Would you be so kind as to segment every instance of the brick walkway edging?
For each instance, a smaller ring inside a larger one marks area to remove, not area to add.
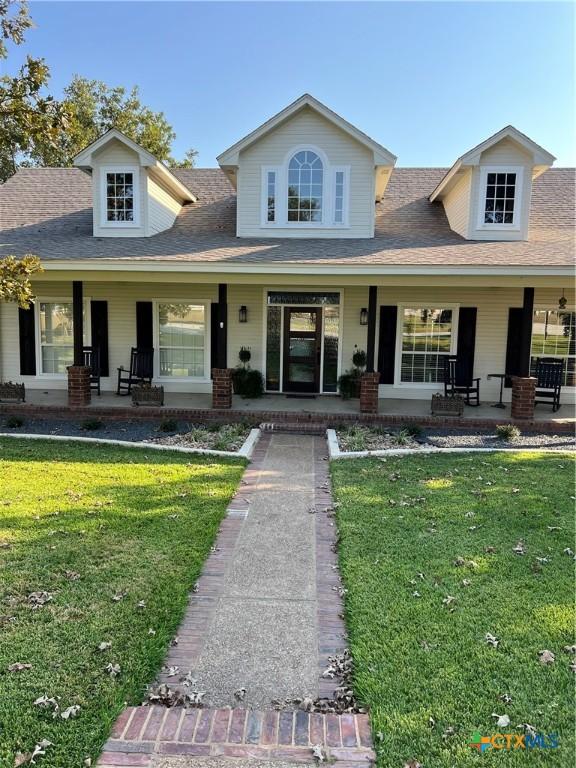
[[[98,761],[98,768],[120,768],[126,766],[150,768],[160,756],[246,758],[314,763],[312,746],[321,745],[328,760],[341,768],[371,764],[375,761],[368,714],[327,714],[272,709],[261,711],[239,708],[201,709],[142,705],[125,709],[118,719]],[[190,597],[184,618],[178,631],[178,644],[170,647],[164,667],[194,665],[203,650],[205,630],[211,622],[224,584],[227,568],[250,505],[250,496],[257,484],[263,461],[271,441],[271,434],[263,432],[254,448],[251,460],[221,524],[215,545],[205,563],[195,591]],[[313,462],[314,478],[314,500],[310,513],[315,515],[318,667],[318,688],[320,698],[332,698],[340,681],[323,676],[329,657],[342,652],[347,646],[336,545],[337,536],[333,516],[328,454],[325,440],[315,437]],[[158,675],[158,681],[179,688],[165,672]]]

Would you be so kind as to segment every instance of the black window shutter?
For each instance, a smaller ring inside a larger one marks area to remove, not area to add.
[[[19,339],[20,361],[20,375],[36,375],[35,331],[35,310],[32,303],[29,309],[25,310],[20,307],[18,311],[19,321]]]
[[[136,344],[138,348],[153,348],[153,306],[152,302],[144,301],[140,301],[136,303]]]
[[[396,336],[397,326],[397,306],[380,306],[380,313],[379,335],[378,356],[378,370],[380,374],[380,384],[393,384],[395,371]]]
[[[520,372],[521,362],[521,339],[523,324],[523,307],[509,307],[507,343],[505,370],[507,377],[505,380],[505,387],[510,388],[512,385],[511,376],[516,375]]]
[[[458,323],[457,356],[460,370],[464,380],[468,380],[472,378],[474,371],[475,340],[476,334],[477,308],[473,307],[461,307],[459,311]]]
[[[218,367],[218,326],[220,317],[219,314],[219,304],[214,302],[211,305],[211,338],[210,342],[211,348],[211,354],[210,358],[211,362],[211,368]]]
[[[100,359],[100,370],[101,376],[106,377],[109,375],[108,327],[108,301],[91,301],[91,338],[92,346],[99,349]]]

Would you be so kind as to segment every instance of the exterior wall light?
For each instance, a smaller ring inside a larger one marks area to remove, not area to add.
[[[362,308],[360,312],[360,325],[365,327],[368,323],[368,312],[367,308]]]
[[[239,310],[239,322],[242,323],[246,323],[247,321],[247,307],[244,305],[242,305]]]

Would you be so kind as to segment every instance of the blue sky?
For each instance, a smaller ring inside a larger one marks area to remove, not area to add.
[[[153,108],[163,110],[177,133],[176,156],[192,145],[199,151],[199,166],[216,166],[215,156],[307,90],[396,154],[399,166],[449,166],[457,156],[508,123],[513,124],[558,157],[557,166],[576,164],[574,110],[574,7],[571,3],[473,2],[427,3],[300,2],[212,3],[177,2],[32,2],[30,8],[38,29],[29,32],[25,46],[12,50],[9,67],[12,71],[26,52],[45,57],[52,71],[52,90],[57,96],[74,73],[120,85],[139,84],[143,101]]]

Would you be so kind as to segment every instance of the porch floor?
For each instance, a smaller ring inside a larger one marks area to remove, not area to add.
[[[234,395],[232,409],[238,413],[271,412],[300,415],[328,414],[332,416],[359,414],[359,403],[358,399],[344,400],[338,396],[326,395],[311,398],[291,397],[285,395],[267,394],[260,399],[247,400]],[[430,418],[430,400],[384,398],[379,401],[379,416],[408,417],[412,420],[419,417]],[[211,410],[212,394],[184,393],[166,393],[164,408],[182,411]],[[28,389],[26,393],[26,404],[17,406],[19,410],[37,406],[48,406],[50,410],[60,407],[67,408],[68,400],[66,390],[38,390]],[[534,422],[576,423],[576,405],[564,397],[564,403],[558,412],[553,414],[549,405],[537,405],[535,411]],[[493,407],[492,403],[486,402],[478,407],[465,407],[463,420],[489,420],[497,423],[510,420],[510,404],[501,409]],[[130,398],[110,392],[104,392],[99,396],[93,395],[91,405],[87,408],[108,409],[132,409],[137,416],[145,415],[146,408],[132,408]],[[1,404],[6,411],[9,404]]]

